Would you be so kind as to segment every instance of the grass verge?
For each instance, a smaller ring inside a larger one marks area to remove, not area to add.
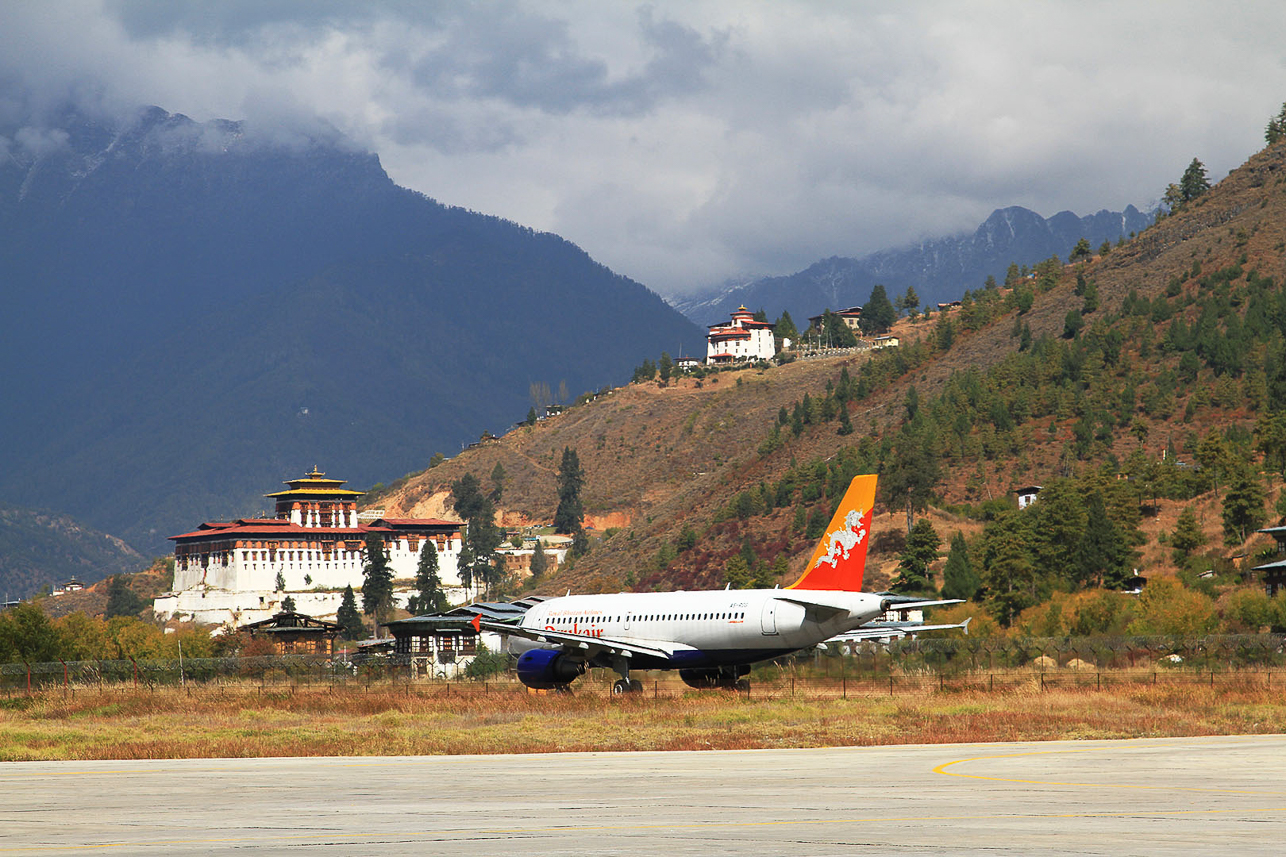
[[[1286,709],[1279,690],[1259,683],[1173,686],[1130,685],[1093,688],[1041,688],[1037,681],[993,691],[975,689],[890,695],[869,691],[850,693],[847,698],[809,696],[748,698],[732,693],[694,691],[670,696],[534,695],[509,685],[492,686],[487,692],[445,692],[442,687],[405,685],[269,688],[238,686],[142,689],[126,688],[58,688],[12,699],[0,708],[0,760],[39,760],[528,753],[535,752],[730,749],[1271,733],[1286,732]]]

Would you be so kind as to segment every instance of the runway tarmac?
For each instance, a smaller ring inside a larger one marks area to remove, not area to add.
[[[819,855],[842,854],[1112,855],[1281,854],[1286,842],[1286,736],[742,751],[390,758],[333,758],[0,764],[0,853],[49,854],[107,850],[114,854],[309,853],[401,855],[449,854],[488,855],[642,854]]]

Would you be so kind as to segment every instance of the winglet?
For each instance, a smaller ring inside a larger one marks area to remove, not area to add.
[[[481,614],[476,614],[471,623],[476,633],[480,633],[481,618]]]
[[[838,506],[823,536],[811,557],[804,573],[789,589],[818,590],[860,591],[869,542],[877,475],[860,475],[854,478]]]

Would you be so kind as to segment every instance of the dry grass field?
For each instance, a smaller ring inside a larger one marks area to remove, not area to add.
[[[1116,681],[1045,685],[1030,673],[987,687],[907,685],[890,692],[887,684],[860,684],[762,688],[748,697],[730,693],[686,691],[678,684],[648,684],[647,694],[615,700],[592,682],[574,695],[534,694],[514,685],[411,685],[399,684],[316,686],[201,685],[185,688],[61,687],[0,697],[0,760],[119,759],[456,754],[815,747],[823,746],[1286,733],[1286,714],[1279,677],[1265,682],[1265,674],[1223,675],[1213,684],[1201,678]]]

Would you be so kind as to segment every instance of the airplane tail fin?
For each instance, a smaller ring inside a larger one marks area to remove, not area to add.
[[[869,541],[877,475],[860,475],[854,478],[838,506],[803,575],[787,589],[860,591]]]

